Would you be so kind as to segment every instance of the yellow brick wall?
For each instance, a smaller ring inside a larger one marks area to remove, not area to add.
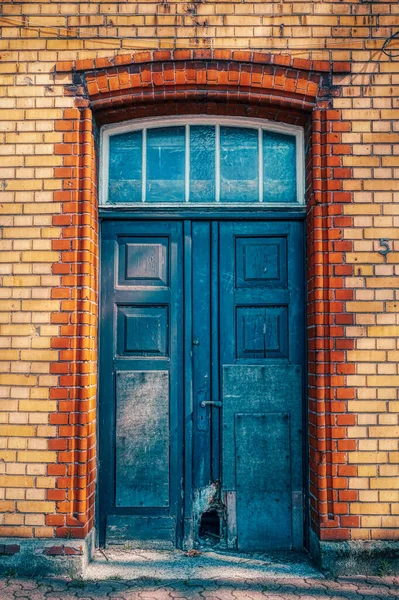
[[[356,416],[356,425],[348,428],[348,438],[357,440],[356,450],[348,453],[348,464],[357,466],[357,476],[350,479],[348,488],[358,492],[358,501],[351,503],[350,514],[361,515],[361,528],[352,529],[351,539],[399,538],[399,401],[398,396],[399,318],[399,58],[390,58],[380,51],[386,38],[399,28],[399,2],[376,2],[314,0],[310,2],[278,1],[154,1],[22,2],[3,0],[0,17],[0,224],[2,231],[0,246],[0,535],[53,536],[53,527],[47,524],[46,515],[55,513],[55,502],[47,500],[46,491],[54,486],[54,479],[48,476],[47,464],[55,462],[55,452],[48,449],[48,441],[57,437],[57,427],[49,423],[58,406],[49,393],[60,377],[49,370],[58,353],[51,346],[51,339],[60,335],[60,325],[51,322],[50,314],[61,309],[61,300],[52,298],[51,290],[60,285],[60,276],[52,273],[52,264],[60,258],[51,241],[59,239],[60,229],[53,226],[53,216],[61,213],[61,205],[54,200],[54,192],[62,188],[62,180],[54,176],[54,168],[62,166],[62,158],[55,153],[55,145],[62,142],[62,134],[55,129],[55,122],[63,117],[63,110],[75,106],[73,97],[64,95],[64,86],[73,83],[71,74],[54,74],[55,62],[106,56],[142,49],[202,48],[255,49],[320,60],[351,61],[352,74],[334,75],[332,83],[342,91],[332,100],[332,107],[341,109],[343,119],[351,123],[351,131],[342,133],[342,143],[351,148],[342,165],[352,169],[352,177],[345,180],[343,189],[353,193],[353,202],[345,205],[344,214],[353,218],[353,226],[343,228],[343,239],[353,241],[353,251],[345,254],[345,264],[354,265],[354,276],[346,279],[346,288],[354,290],[354,301],[348,302],[347,311],[354,314],[354,324],[346,327],[348,338],[355,338],[355,348],[348,353],[348,361],[355,363],[355,374],[346,375],[346,386],[355,388],[355,399],[349,401],[348,410]],[[385,261],[378,251],[381,237],[389,239],[392,250]]]

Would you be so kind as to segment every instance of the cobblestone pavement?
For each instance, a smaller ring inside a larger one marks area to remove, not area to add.
[[[304,600],[375,600],[393,598],[399,598],[399,577],[366,577],[354,576],[336,579],[314,578],[278,578],[252,581],[248,580],[220,581],[175,581],[158,583],[154,580],[120,581],[114,580],[94,581],[71,580],[59,578],[34,579],[10,578],[0,578],[0,600],[95,600],[99,599],[126,600],[173,600],[260,600],[266,598],[270,600],[286,600],[300,598]]]

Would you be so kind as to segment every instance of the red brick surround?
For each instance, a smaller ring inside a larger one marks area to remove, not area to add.
[[[342,157],[351,152],[350,146],[342,145],[341,134],[351,130],[351,122],[342,120],[339,110],[331,110],[329,97],[340,93],[329,86],[328,73],[349,71],[348,63],[327,63],[259,53],[200,50],[195,51],[175,50],[122,55],[111,58],[57,63],[56,71],[74,71],[78,83],[65,91],[75,96],[77,108],[65,110],[64,119],[56,123],[57,131],[63,132],[63,142],[56,146],[56,153],[64,157],[64,166],[56,169],[55,176],[63,180],[63,189],[54,195],[55,200],[62,203],[62,213],[54,217],[54,224],[63,228],[61,238],[53,242],[55,250],[61,251],[61,261],[53,264],[53,272],[62,275],[62,286],[53,290],[53,297],[62,298],[62,310],[53,314],[53,322],[62,324],[61,337],[53,339],[53,348],[60,350],[51,372],[59,376],[59,384],[53,388],[51,397],[58,400],[58,412],[51,414],[51,423],[58,426],[58,435],[49,442],[49,448],[58,452],[57,464],[48,465],[48,474],[57,476],[57,490],[48,490],[48,498],[57,501],[57,515],[48,515],[47,524],[56,527],[56,535],[64,537],[69,530],[74,537],[83,537],[93,525],[95,485],[95,441],[97,298],[97,279],[98,265],[95,156],[92,115],[98,125],[145,116],[198,113],[260,117],[303,125],[307,135],[307,195],[308,301],[310,494],[312,527],[324,539],[351,539],[351,528],[359,527],[359,517],[349,515],[349,502],[357,500],[358,491],[348,490],[348,476],[355,476],[357,467],[347,465],[347,451],[356,448],[356,440],[348,440],[347,427],[355,424],[355,415],[347,413],[347,400],[353,398],[353,390],[345,385],[347,375],[354,372],[354,366],[346,360],[346,351],[353,349],[353,341],[345,335],[345,326],[352,324],[353,316],[345,310],[345,302],[352,299],[352,290],[344,288],[344,277],[352,275],[353,267],[345,264],[344,253],[352,250],[352,243],[343,239],[342,228],[351,226],[352,217],[343,216],[343,205],[352,201],[351,193],[343,190],[342,181],[351,176],[351,169],[342,167]]]

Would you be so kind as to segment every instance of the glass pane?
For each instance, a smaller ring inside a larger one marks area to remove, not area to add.
[[[185,199],[185,126],[170,127],[147,129],[147,181],[146,200],[149,202],[183,202]]]
[[[283,134],[263,131],[263,168],[264,190],[264,202],[288,203],[297,201],[296,181],[296,137]]]
[[[220,175],[221,185],[220,202],[255,202],[259,200],[258,176],[258,131],[255,129],[228,127],[220,127]]]
[[[109,167],[108,202],[114,203],[135,202],[141,202],[142,196],[142,131],[134,131],[109,137]]]
[[[190,126],[190,194],[189,199],[193,202],[215,202],[215,126]]]

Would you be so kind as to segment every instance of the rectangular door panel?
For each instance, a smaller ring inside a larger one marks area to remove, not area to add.
[[[155,548],[164,549],[173,549],[176,545],[176,522],[174,518],[162,516],[125,515],[109,515],[107,518],[107,543],[117,545],[126,540],[132,543],[135,548],[151,549]]]
[[[239,413],[254,414],[260,413],[268,415],[282,411],[289,415],[292,424],[290,437],[286,441],[288,446],[293,447],[297,451],[292,457],[293,484],[297,490],[302,488],[301,451],[302,425],[301,403],[302,391],[302,367],[291,365],[224,365],[222,374],[223,416],[222,442],[223,452],[222,469],[224,490],[235,490],[236,455],[235,450],[235,415]],[[285,448],[276,446],[275,453],[277,454]]]
[[[238,549],[247,551],[270,550],[289,547],[291,543],[291,467],[290,462],[291,454],[289,440],[290,436],[289,413],[255,413],[249,414],[235,413],[235,444],[236,466]],[[277,447],[280,451],[276,452]]]
[[[169,503],[169,375],[167,371],[117,371],[116,376],[116,506],[127,507],[167,507]]]

